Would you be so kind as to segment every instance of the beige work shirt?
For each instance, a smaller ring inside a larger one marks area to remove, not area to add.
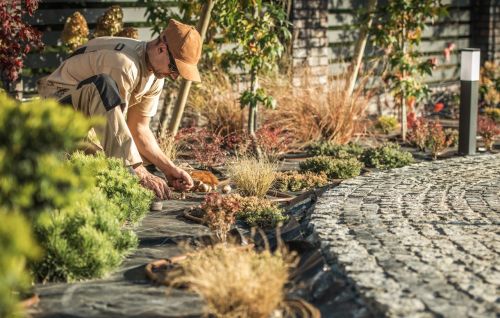
[[[146,62],[146,42],[120,37],[100,37],[91,40],[86,44],[84,53],[77,54],[65,60],[46,80],[52,83],[67,86],[76,85],[80,82],[95,75],[104,74],[110,75],[117,84],[121,96],[126,105],[125,111],[131,107],[138,107],[142,115],[151,117],[156,114],[160,94],[165,80],[156,78],[152,72],[148,70]]]

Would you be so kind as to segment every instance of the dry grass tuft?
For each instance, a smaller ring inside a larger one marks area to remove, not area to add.
[[[296,263],[296,256],[285,252],[272,254],[268,250],[259,253],[251,249],[242,249],[241,246],[225,245],[221,244],[206,248],[192,253],[182,264],[184,275],[174,281],[174,285],[187,285],[189,289],[201,295],[205,301],[207,314],[222,318],[234,318],[238,317],[257,318],[270,317],[274,311],[284,304],[284,287],[289,277],[289,271]]]
[[[167,132],[166,133],[159,133],[156,138],[158,144],[160,148],[167,158],[171,160],[175,160],[179,149],[174,136]],[[164,129],[159,129],[160,132]]]
[[[228,173],[232,181],[236,184],[238,192],[239,192],[243,195],[251,196],[264,197],[272,185],[276,177],[278,165],[275,163],[270,162],[266,160],[259,160],[249,157],[247,158],[239,158],[228,166]]]
[[[365,111],[369,104],[369,98],[364,91],[364,85],[367,80],[362,80],[350,97],[346,95],[347,73],[339,76],[334,80],[330,80],[329,83],[320,87],[310,88],[293,87],[290,83],[282,82],[264,82],[263,86],[267,87],[269,93],[277,99],[278,107],[275,112],[269,112],[267,122],[274,127],[280,127],[294,137],[297,146],[303,146],[309,143],[322,140],[340,144],[344,144],[350,141],[357,135],[366,131],[366,122]]]
[[[234,90],[228,77],[223,71],[213,71],[203,75],[203,82],[197,85],[193,88],[188,101],[188,107],[193,111],[201,115],[203,124],[206,124],[207,129],[221,136],[225,136],[243,131],[246,122],[245,115],[246,112],[242,110],[239,104],[239,96],[238,91]]]

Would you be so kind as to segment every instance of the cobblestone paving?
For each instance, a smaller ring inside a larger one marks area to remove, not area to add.
[[[427,162],[385,172],[376,172],[346,181],[339,186],[326,192],[317,204],[311,218],[311,223],[321,242],[322,249],[332,266],[338,267],[357,290],[374,316],[406,317],[499,317],[500,311],[500,155],[484,155],[458,158],[435,162]]]

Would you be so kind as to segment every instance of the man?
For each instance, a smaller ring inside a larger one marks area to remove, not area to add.
[[[147,42],[118,37],[103,37],[94,39],[78,49],[51,74],[39,83],[41,97],[54,97],[64,104],[71,104],[77,110],[90,117],[103,116],[107,120],[104,125],[94,127],[102,145],[106,155],[123,159],[126,166],[132,167],[143,186],[154,191],[159,199],[169,198],[170,190],[165,180],[150,173],[144,167],[145,162],[152,163],[164,173],[170,185],[179,190],[186,191],[194,185],[188,173],[174,165],[161,151],[149,126],[150,118],[155,115],[159,99],[164,83],[164,78],[168,76],[175,80],[179,75],[188,80],[201,81],[197,66],[201,53],[202,44],[199,34],[194,27],[186,25],[171,19],[168,26],[157,39]]]

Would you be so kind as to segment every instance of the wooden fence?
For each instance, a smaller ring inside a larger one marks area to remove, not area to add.
[[[44,52],[30,54],[26,60],[22,78],[25,92],[35,92],[35,84],[37,79],[52,70],[65,58],[66,54],[61,48],[60,37],[66,18],[75,11],[82,13],[87,20],[90,29],[94,29],[97,19],[109,6],[117,4],[122,7],[124,14],[124,25],[138,28],[140,40],[148,40],[152,38],[150,26],[146,22],[146,8],[143,1],[121,0],[42,0],[35,16],[28,21],[43,31],[43,40],[46,45]],[[440,20],[425,30],[421,50],[426,56],[437,57],[440,62],[432,76],[426,80],[430,83],[442,83],[458,80],[459,50],[469,46],[470,40],[471,5],[469,0],[443,0],[449,7],[449,16]],[[356,10],[366,4],[367,0],[329,0],[329,27],[327,32],[329,43],[329,54],[330,72],[335,73],[342,69],[351,56],[353,48],[353,42],[358,33],[352,26]],[[455,48],[449,61],[444,61],[443,50],[449,43],[455,43]],[[174,8],[177,3],[163,0]],[[373,51],[369,46],[367,53]]]
[[[428,26],[423,33],[423,39],[418,50],[428,57],[437,57],[439,63],[432,75],[426,78],[426,82],[430,84],[439,84],[458,80],[459,76],[459,50],[469,46],[471,18],[470,17],[470,0],[444,0],[443,4],[448,5],[449,16],[440,19],[433,24]],[[356,10],[362,9],[366,4],[367,0],[329,0],[329,21],[328,36],[330,52],[330,73],[337,73],[346,67],[346,61],[349,61],[352,55],[354,47],[354,41],[359,33],[357,29],[353,28]],[[443,51],[449,43],[453,43],[456,46],[447,62],[444,57]],[[368,43],[366,56],[372,56],[374,53],[373,49]]]

